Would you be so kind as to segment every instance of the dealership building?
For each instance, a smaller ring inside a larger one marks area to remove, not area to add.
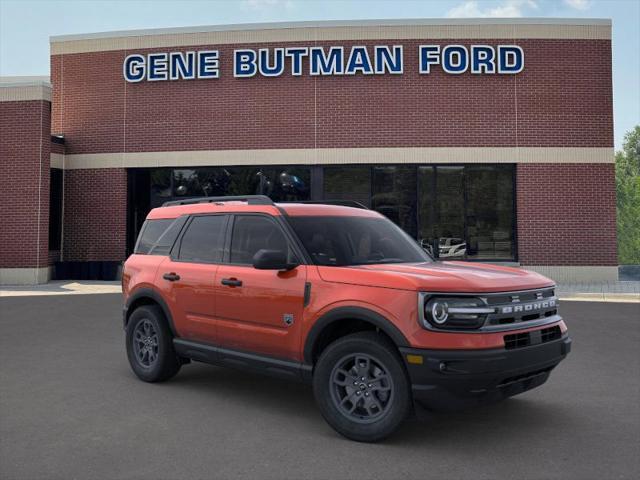
[[[3,77],[0,84],[0,168],[6,181],[0,193],[0,284],[42,283],[51,278],[111,278],[131,250],[147,212],[167,201],[200,196],[266,194],[278,201],[357,201],[386,215],[440,258],[521,265],[561,281],[615,280],[617,276],[610,21],[595,19],[448,19],[281,23],[144,30],[51,37],[50,46],[51,77]]]

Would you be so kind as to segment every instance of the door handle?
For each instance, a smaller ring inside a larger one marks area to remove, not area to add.
[[[235,278],[225,278],[221,280],[221,284],[224,285],[232,287],[238,287],[242,286],[242,281]]]
[[[166,273],[163,275],[163,279],[173,282],[174,281],[176,281],[180,279],[180,276],[174,272],[170,272],[172,273]]]

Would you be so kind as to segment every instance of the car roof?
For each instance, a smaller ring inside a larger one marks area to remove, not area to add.
[[[216,213],[261,213],[276,216],[284,215],[295,216],[347,216],[370,217],[381,217],[382,215],[372,210],[339,205],[294,203],[277,203],[270,205],[256,205],[241,201],[221,201],[212,203],[193,203],[182,205],[170,205],[152,209],[146,219],[170,219],[185,215]]]

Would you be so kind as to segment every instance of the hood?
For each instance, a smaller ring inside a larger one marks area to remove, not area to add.
[[[402,264],[385,264],[344,267],[318,267],[321,278],[326,281],[367,286],[422,291],[471,293],[513,291],[540,288],[554,285],[553,281],[537,273],[517,268],[477,263],[454,261],[442,262]]]

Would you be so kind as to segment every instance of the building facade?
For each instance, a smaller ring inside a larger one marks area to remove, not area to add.
[[[512,263],[542,272],[559,281],[610,280],[617,278],[611,60],[611,25],[609,20],[485,19],[270,24],[120,32],[51,38],[51,84],[6,81],[0,89],[0,119],[3,136],[0,168],[16,182],[2,192],[2,251],[0,255],[0,283],[38,283],[53,275],[103,277],[126,258],[148,210],[166,201],[205,195],[266,194],[279,201],[312,200],[354,200],[385,214],[440,258]]]

